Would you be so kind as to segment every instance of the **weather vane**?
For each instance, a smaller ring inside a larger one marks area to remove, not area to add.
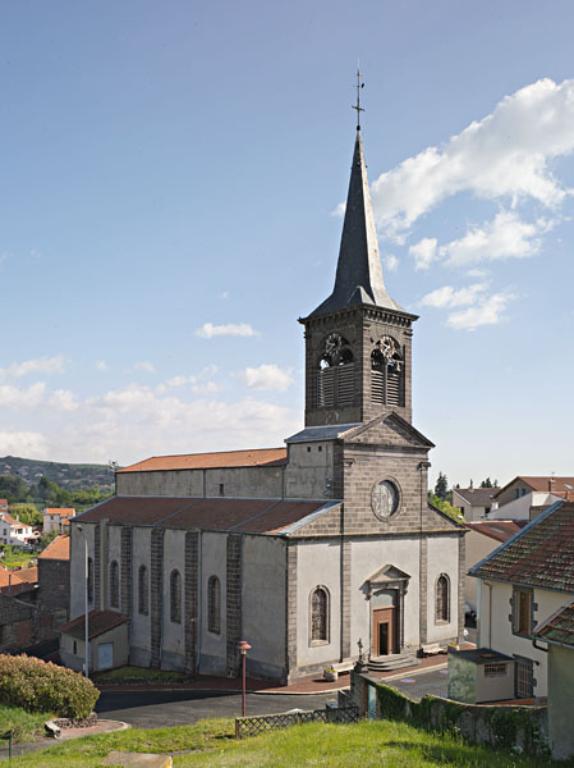
[[[358,67],[356,75],[357,77],[357,82],[356,86],[357,94],[356,104],[352,108],[356,110],[357,114],[357,130],[360,130],[360,113],[366,110],[360,106],[360,92],[362,88],[364,88],[365,83],[361,81],[361,73]]]

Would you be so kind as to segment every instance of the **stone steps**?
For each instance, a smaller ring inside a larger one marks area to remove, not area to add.
[[[393,654],[371,658],[368,663],[368,667],[370,671],[390,671],[407,667],[416,666],[420,664],[420,661],[417,657],[410,653],[403,653],[401,654]]]

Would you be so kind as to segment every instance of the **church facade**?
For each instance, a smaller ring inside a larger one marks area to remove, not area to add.
[[[71,619],[85,613],[87,566],[88,608],[103,623],[115,612],[126,617],[130,663],[233,677],[239,670],[238,640],[249,641],[248,674],[284,682],[357,658],[359,639],[373,665],[410,658],[424,646],[462,639],[464,612],[464,529],[427,503],[428,452],[434,445],[412,425],[412,339],[415,316],[405,311],[386,293],[370,198],[361,134],[358,128],[334,289],[331,295],[305,318],[305,428],[285,440],[285,448],[155,457],[116,471],[116,496],[75,518],[71,525]],[[115,662],[108,635],[102,658],[109,667]]]

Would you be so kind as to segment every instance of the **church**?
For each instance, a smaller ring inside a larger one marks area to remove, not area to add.
[[[248,675],[284,683],[333,665],[349,665],[363,651],[373,668],[410,663],[423,647],[462,639],[464,612],[464,529],[427,503],[428,453],[434,444],[412,425],[412,340],[415,317],[391,298],[385,286],[371,203],[361,131],[357,125],[349,187],[334,288],[330,296],[299,322],[303,325],[305,345],[305,427],[278,448],[153,457],[116,471],[116,495],[71,521],[70,621],[61,637],[63,663],[82,668],[85,606],[89,609],[89,670],[126,664],[232,677],[239,673],[238,641],[245,640],[252,646],[248,656]]]

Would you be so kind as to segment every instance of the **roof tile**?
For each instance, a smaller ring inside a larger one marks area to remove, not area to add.
[[[271,449],[258,449],[205,453],[159,456],[155,456],[117,470],[118,473],[170,470],[195,469],[229,468],[255,466],[281,466],[287,462],[287,450],[283,448],[273,448]]]

